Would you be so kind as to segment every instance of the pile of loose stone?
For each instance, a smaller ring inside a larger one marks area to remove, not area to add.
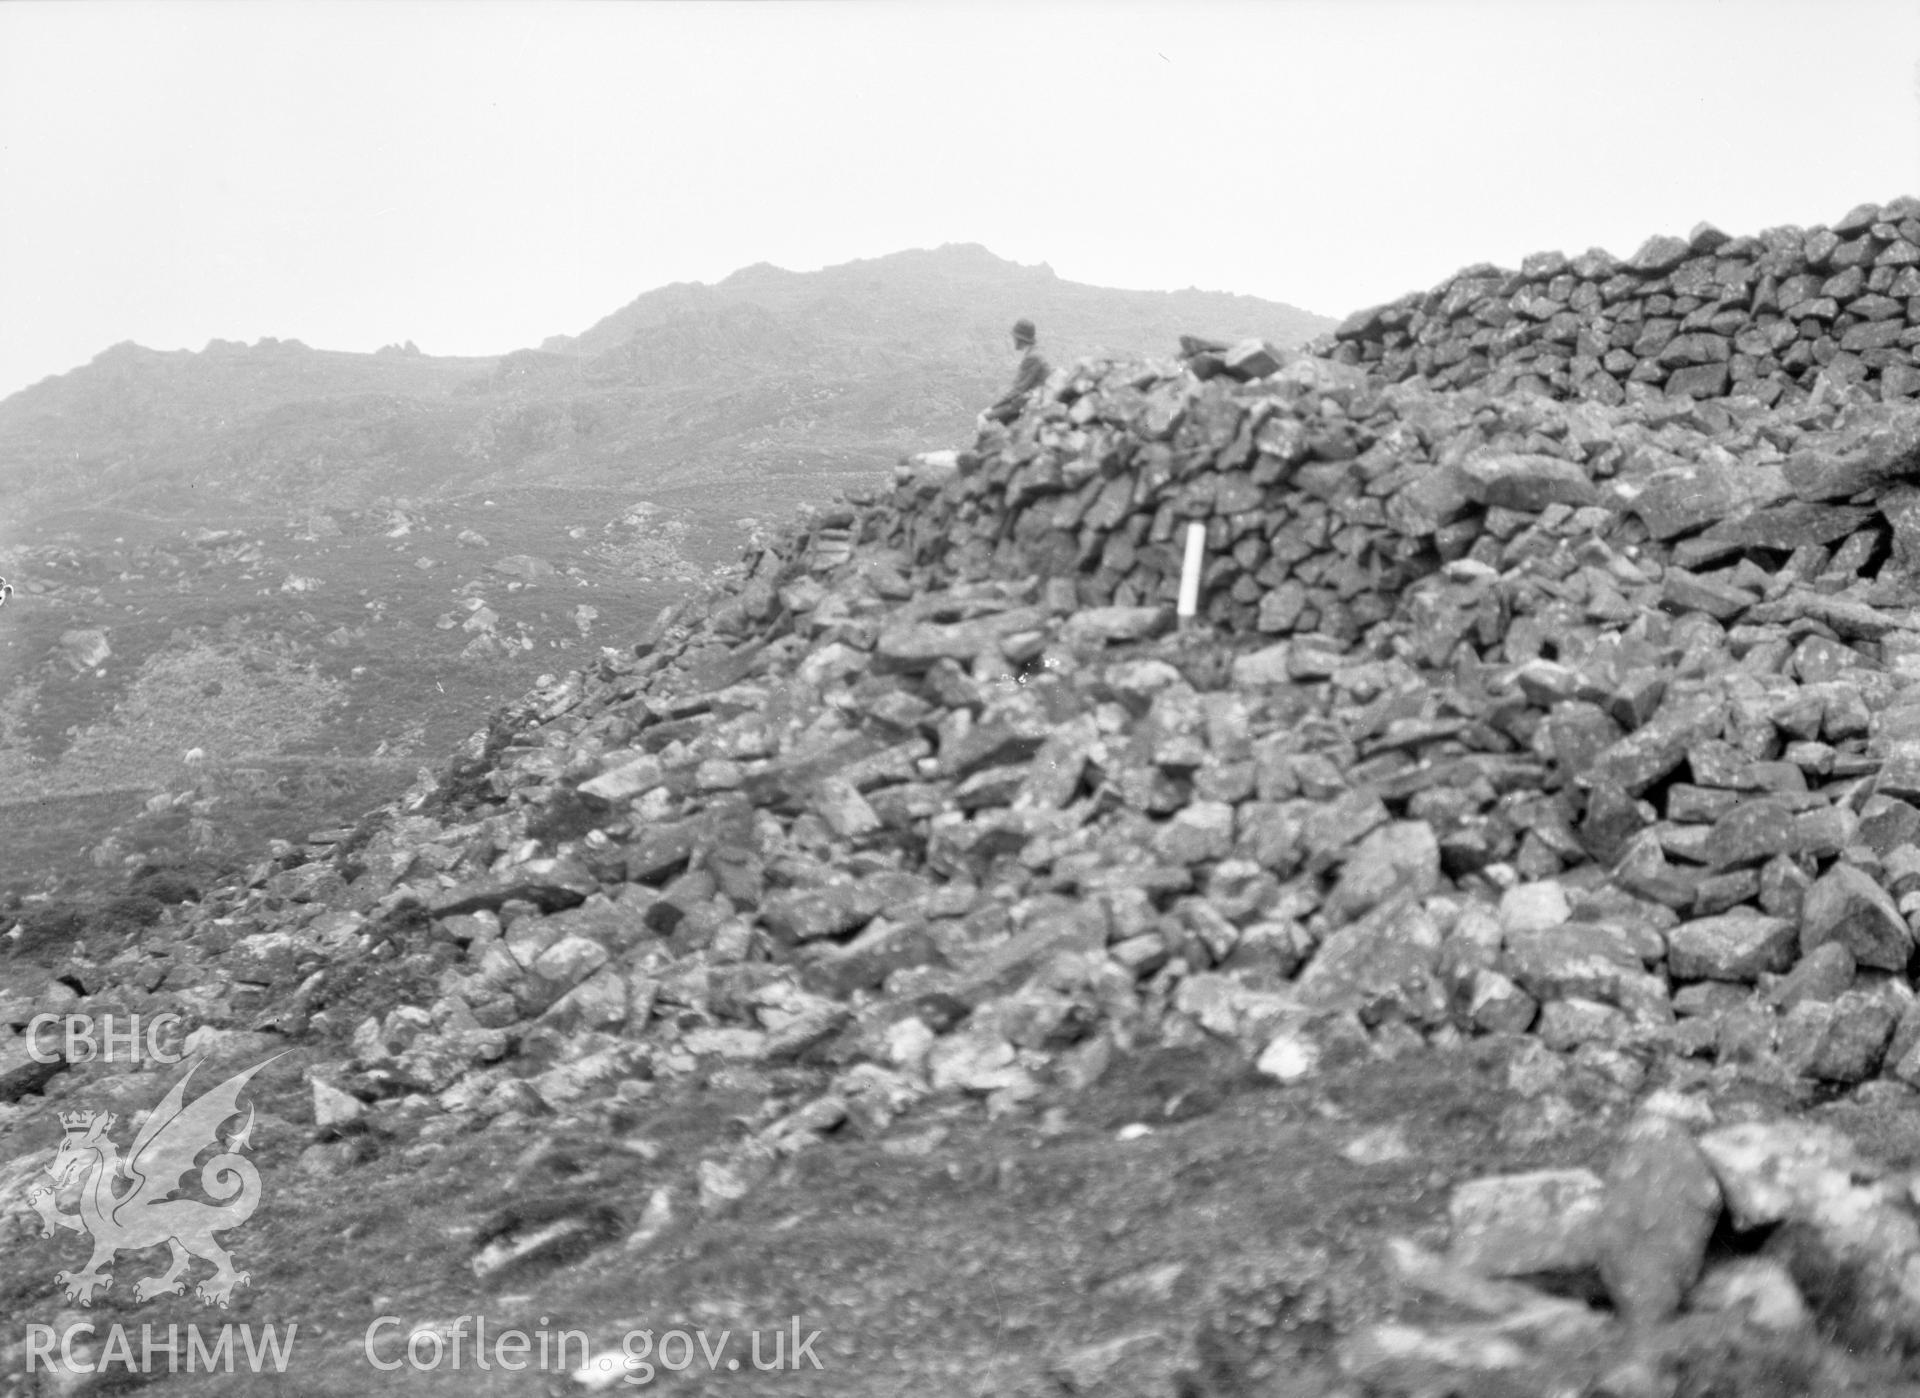
[[[1842,385],[1866,385],[1884,400],[1907,399],[1920,390],[1920,199],[1905,197],[1882,206],[1863,204],[1830,227],[1784,227],[1738,238],[1703,224],[1687,238],[1656,236],[1624,262],[1597,248],[1572,259],[1556,252],[1531,255],[1516,272],[1484,264],[1464,269],[1435,289],[1356,313],[1337,328],[1329,348],[1342,363],[1363,364],[1390,382],[1418,376],[1438,386],[1533,390],[1618,404],[1636,384],[1701,398],[1744,393],[1767,403],[1804,396],[1821,374]]]
[[[1904,604],[1920,526],[1920,418],[1844,395],[1783,407],[1649,398],[1617,406],[1386,385],[1311,359],[1265,374],[1198,376],[1168,364],[1084,363],[1012,427],[959,456],[903,465],[892,493],[811,516],[747,562],[726,589],[662,618],[651,639],[542,687],[493,719],[451,766],[354,831],[323,831],[103,962],[79,955],[0,1007],[0,1027],[46,1012],[182,1012],[200,1035],[267,1034],[344,1047],[313,1070],[317,1124],[381,1115],[413,1122],[420,1145],[471,1128],[503,1129],[724,1062],[810,1069],[817,1088],[697,1174],[703,1204],[738,1197],[770,1163],[842,1126],[875,1131],[933,1093],[973,1095],[994,1115],[1095,1082],[1115,1056],[1147,1045],[1228,1044],[1285,1084],[1354,1057],[1419,1052],[1479,1035],[1528,1036],[1516,1065],[1548,1128],[1576,1110],[1560,1090],[1571,1077],[1653,1102],[1611,1183],[1578,1174],[1475,1182],[1457,1195],[1453,1260],[1400,1254],[1402,1277],[1506,1318],[1442,1333],[1380,1327],[1351,1338],[1355,1373],[1512,1367],[1586,1333],[1560,1302],[1485,1276],[1596,1266],[1628,1320],[1660,1320],[1682,1302],[1797,1325],[1793,1283],[1780,1265],[1694,1283],[1723,1199],[1739,1229],[1793,1219],[1862,1271],[1856,1295],[1900,1297],[1920,1240],[1902,1184],[1866,1180],[1835,1142],[1787,1122],[1720,1125],[1700,1094],[1740,1079],[1891,1095],[1920,1084],[1920,1008],[1908,979],[1920,906],[1920,613]],[[114,1085],[104,1064],[0,1081],[0,1130]],[[1201,621],[1176,627],[1177,548],[1186,521],[1208,530]],[[431,990],[405,1002],[343,1010],[370,964]],[[1865,1325],[1873,1344],[1907,1344],[1909,1312],[1888,1299]],[[315,1169],[352,1159],[316,1142]]]

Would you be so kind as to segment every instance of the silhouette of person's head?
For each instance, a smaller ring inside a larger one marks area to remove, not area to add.
[[[1016,348],[1024,349],[1032,347],[1036,340],[1036,329],[1031,320],[1023,318],[1016,321],[1012,329],[1013,340]]]

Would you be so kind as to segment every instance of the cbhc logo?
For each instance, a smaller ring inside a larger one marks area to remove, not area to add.
[[[178,1063],[185,1056],[181,1048],[167,1046],[181,1018],[177,1013],[165,1012],[149,1017],[143,1037],[140,1014],[127,1016],[103,1015],[97,1020],[89,1014],[58,1015],[46,1012],[34,1017],[27,1026],[27,1053],[37,1063],[102,1061]],[[45,1027],[63,1025],[63,1035],[53,1041],[65,1051],[44,1049],[42,1042]],[[116,1059],[116,1048],[126,1050]],[[116,1023],[125,1024],[124,1029],[116,1029]]]

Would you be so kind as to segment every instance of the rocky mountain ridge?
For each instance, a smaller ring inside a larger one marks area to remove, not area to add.
[[[1219,293],[1120,291],[1071,283],[968,245],[890,255],[804,274],[749,268],[713,286],[679,284],[648,292],[579,335],[489,358],[440,357],[393,347],[373,355],[314,350],[297,341],[263,340],[252,347],[218,340],[199,353],[114,346],[85,367],[44,381],[0,401],[0,495],[17,521],[64,506],[109,504],[188,512],[217,508],[368,508],[402,496],[425,498],[540,482],[551,487],[721,487],[735,515],[798,504],[809,475],[882,471],[897,455],[954,439],[1010,372],[1005,331],[1017,315],[1035,317],[1056,357],[1166,341],[1190,324],[1297,345],[1333,323],[1289,306]]]

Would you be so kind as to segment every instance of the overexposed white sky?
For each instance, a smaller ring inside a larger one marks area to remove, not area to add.
[[[582,329],[642,291],[671,281],[713,281],[756,261],[798,270],[959,240],[1096,285],[1253,293],[1335,316],[1439,281],[1465,264],[1599,245],[1625,256],[1647,236],[1709,220],[1734,233],[1834,221],[1854,204],[1920,191],[1920,5],[1911,0],[1378,0],[998,5],[917,0],[763,3],[570,3],[566,0],[341,0],[311,5],[258,0],[17,0],[0,5],[0,395],[76,366],[122,339],[164,350],[272,336],[356,351],[411,338],[429,353],[492,354]]]

